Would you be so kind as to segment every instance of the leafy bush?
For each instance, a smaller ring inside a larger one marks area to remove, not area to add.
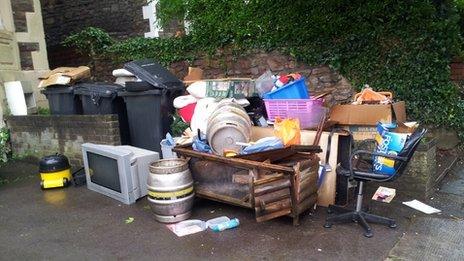
[[[221,46],[225,44],[263,48],[282,48],[297,58],[310,64],[329,64],[337,69],[358,87],[368,83],[376,89],[388,89],[393,91],[399,99],[407,100],[410,117],[434,125],[451,125],[459,128],[463,128],[463,104],[454,85],[449,80],[449,63],[453,56],[460,54],[462,40],[459,33],[459,19],[452,1],[407,1],[401,2],[389,0],[381,1],[296,1],[291,4],[280,1],[234,1],[188,0],[187,17],[191,23],[193,36],[196,41],[207,45],[212,43]]]
[[[113,44],[114,42],[107,32],[99,28],[92,27],[88,27],[83,30],[79,32],[70,35],[63,40],[63,45],[70,47],[75,47],[78,52],[89,56],[95,58],[100,55],[103,55],[107,48]]]
[[[6,162],[7,162],[9,155],[11,152],[11,150],[8,141],[9,143],[9,140],[10,134],[8,129],[4,127],[2,128],[0,128],[0,165],[1,165]]]
[[[161,20],[165,20],[169,17],[180,18],[184,17],[190,22],[190,35],[181,38],[161,39],[149,39],[137,38],[117,43],[109,48],[109,54],[123,60],[153,57],[165,64],[179,60],[192,59],[200,52],[213,52],[219,48],[279,50],[311,65],[327,64],[338,70],[358,88],[366,83],[378,90],[392,90],[399,99],[407,101],[409,118],[433,125],[442,125],[464,130],[464,104],[455,85],[450,80],[450,61],[455,56],[460,56],[463,42],[460,33],[461,27],[464,23],[458,12],[464,14],[464,5],[462,0],[422,0],[400,1],[389,0],[379,1],[344,1],[330,0],[321,2],[313,0],[288,2],[275,0],[264,1],[256,0],[160,0],[159,7],[168,6],[160,14]]]
[[[191,40],[192,37],[186,36],[185,37],[175,38],[153,39],[149,39],[141,37],[132,38],[115,44],[108,48],[106,54],[119,61],[126,61],[147,58],[156,58],[161,64],[167,65],[172,62],[182,60],[192,60],[194,57],[194,52],[195,46]]]

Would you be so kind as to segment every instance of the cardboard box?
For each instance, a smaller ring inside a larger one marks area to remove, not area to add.
[[[91,74],[90,73],[90,68],[86,66],[80,66],[78,67],[60,67],[53,70],[49,72],[43,76],[39,78],[41,80],[38,87],[41,88],[46,87],[52,85],[64,85],[71,84],[79,80],[90,78]]]
[[[377,133],[377,129],[376,126],[360,125],[341,125],[340,127],[348,131],[350,131],[353,136],[354,141],[362,141],[367,139],[371,139],[374,140]]]
[[[390,104],[372,104],[354,105],[350,104],[346,105],[336,105],[332,107],[330,115],[330,120],[337,122],[341,125],[356,125],[375,126],[379,122],[386,123],[390,123],[395,121],[406,122],[406,115],[405,102],[401,101]]]
[[[189,67],[188,70],[188,74],[184,77],[184,81],[182,81],[186,84],[189,84],[203,79],[203,70],[199,68],[195,67]]]

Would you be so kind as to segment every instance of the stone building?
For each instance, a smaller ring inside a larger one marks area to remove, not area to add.
[[[11,81],[21,81],[29,111],[35,111],[37,106],[43,106],[46,104],[44,96],[40,94],[36,86],[38,85],[38,77],[49,70],[41,10],[39,0],[2,0],[0,3],[0,125],[3,125],[3,115],[7,113],[7,105],[5,99],[4,83]]]

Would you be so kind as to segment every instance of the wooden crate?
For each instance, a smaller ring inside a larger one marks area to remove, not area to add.
[[[317,185],[319,158],[314,154],[306,154],[284,160],[270,161],[257,161],[241,158],[229,158],[195,151],[188,147],[177,147],[173,150],[179,155],[190,159],[190,167],[195,184],[195,191],[197,196],[254,210],[258,222],[270,220],[278,217],[287,215],[292,217],[294,225],[298,225],[300,214],[314,207],[317,201]]]

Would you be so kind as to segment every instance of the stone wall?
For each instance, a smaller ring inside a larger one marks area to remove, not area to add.
[[[332,69],[325,65],[311,66],[297,61],[293,57],[282,54],[276,51],[269,52],[259,51],[255,51],[242,55],[236,59],[232,54],[225,53],[221,56],[213,57],[200,57],[191,62],[191,66],[198,67],[204,70],[204,78],[212,78],[210,79],[229,77],[246,77],[257,78],[269,68],[274,74],[298,72],[305,76],[311,97],[326,92],[332,92],[332,94],[327,96],[326,100],[331,104],[348,101],[354,92],[354,90],[348,80]],[[182,79],[187,73],[189,64],[186,62],[177,62],[170,65],[171,71]]]
[[[120,145],[119,125],[117,115],[67,115],[65,116],[54,115],[50,116],[10,116],[6,118],[7,124],[11,132],[11,141],[13,153],[19,155],[32,155],[36,157],[41,157],[59,152],[65,155],[69,158],[70,162],[73,167],[78,167],[82,166],[82,160],[81,145],[86,142],[114,145]]]
[[[436,186],[437,173],[436,150],[436,139],[430,139],[425,143],[421,143],[417,149],[404,174],[395,181],[383,184],[383,186],[391,187],[397,189],[397,193],[399,196],[406,197],[413,199],[426,200],[432,195]]]
[[[241,56],[237,58],[228,53],[211,57],[207,56],[199,57],[192,61],[182,61],[172,63],[169,67],[170,71],[175,74],[178,78],[183,79],[188,72],[188,66],[198,67],[204,70],[204,79],[213,79],[229,77],[244,77],[257,78],[269,68],[274,74],[298,72],[306,77],[311,97],[326,92],[332,92],[331,95],[326,96],[326,100],[331,104],[345,102],[350,100],[354,92],[353,88],[347,79],[334,70],[325,65],[312,66],[296,61],[293,57],[285,55],[275,51],[271,52],[258,51],[254,51]],[[113,81],[114,79],[111,74],[112,70],[116,68],[121,68],[122,64],[113,63],[107,60],[97,60],[93,75],[100,80],[104,80]]]

